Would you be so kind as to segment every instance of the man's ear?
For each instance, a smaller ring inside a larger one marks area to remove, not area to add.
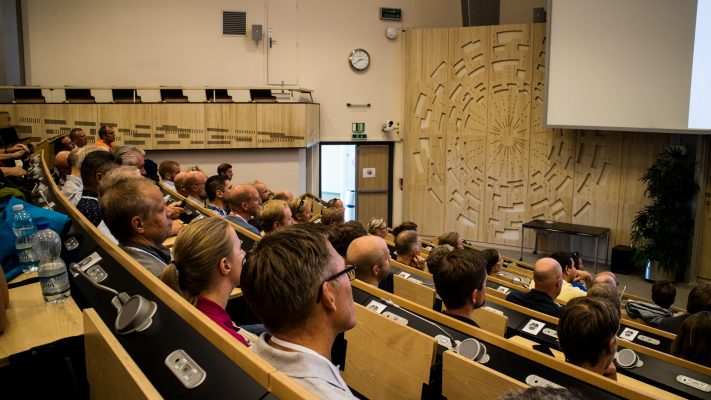
[[[379,265],[373,265],[371,268],[371,275],[375,276],[379,276],[381,268]]]
[[[617,352],[616,351],[617,344],[615,336],[613,336],[610,340],[608,344],[608,354],[613,355]]]
[[[133,231],[137,233],[143,233],[145,230],[141,218],[138,216],[133,216],[130,221],[131,226]]]
[[[336,302],[336,298],[335,285],[330,282],[322,282],[322,292],[321,303],[327,310],[332,312],[337,310]]]

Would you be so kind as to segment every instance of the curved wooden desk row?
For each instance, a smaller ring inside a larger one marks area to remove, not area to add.
[[[450,399],[471,398],[473,393],[485,393],[484,398],[496,398],[507,392],[547,381],[565,387],[574,389],[593,399],[622,398],[638,399],[657,398],[677,398],[672,394],[633,379],[627,385],[613,381],[488,332],[461,322],[357,280],[352,283],[358,321],[355,328],[345,334],[348,350],[343,374],[349,385],[369,398],[419,398],[424,390],[430,395],[441,384],[443,395]],[[442,345],[447,337],[459,341],[472,337],[484,344],[490,358],[484,365],[452,354]],[[365,368],[352,367],[349,358],[358,356],[370,361]],[[352,357],[352,349],[358,350]]]
[[[161,396],[168,398],[223,398],[227,397],[262,398],[270,394],[282,398],[312,399],[315,397],[243,346],[217,325],[103,236],[81,213],[62,196],[50,178],[47,182],[50,188],[48,195],[56,205],[55,209],[70,216],[73,222],[70,232],[65,236],[62,257],[68,265],[74,261],[85,267],[99,265],[107,275],[101,284],[130,295],[140,295],[158,305],[151,325],[144,331],[120,335],[105,330],[101,340],[113,343],[110,348],[126,351],[122,360],[128,361],[125,354],[146,377],[139,379],[114,369],[110,374],[121,374],[123,379],[108,379],[104,376],[88,374],[92,393],[123,393],[123,383],[129,380],[140,386],[148,381]],[[111,302],[112,294],[97,288],[81,277],[72,277],[72,295],[80,306],[94,308],[95,316],[88,310],[85,317],[87,332],[95,335],[101,324],[97,317],[107,326],[114,326],[117,312]],[[195,389],[186,389],[166,365],[166,357],[176,349],[182,349],[205,370],[207,379]],[[98,347],[87,347],[87,354],[106,354]],[[101,360],[88,360],[89,365],[95,362],[105,366]],[[44,164],[45,179],[50,173]]]
[[[640,368],[618,371],[622,373],[645,382],[653,382],[667,390],[686,396],[695,397],[699,391],[682,384],[676,380],[676,375],[683,375],[704,381],[711,381],[711,369],[667,354],[674,335],[629,321],[623,321],[617,336],[626,339],[619,342],[619,348],[630,348],[640,355],[645,364]],[[506,337],[519,335],[554,349],[558,349],[557,336],[557,318],[546,315],[506,301],[503,293],[498,290],[500,286],[493,282],[486,282],[489,287],[486,306],[476,310],[472,317],[482,328],[494,333],[500,332],[491,327],[500,324],[501,318],[505,315]],[[430,274],[403,265],[394,261],[392,268],[411,274],[422,283],[413,282],[411,277],[407,279],[395,277],[395,293],[432,310],[432,302],[427,300],[435,296]],[[411,295],[416,290],[411,286],[420,286],[418,297]],[[410,287],[407,291],[398,286],[398,282]],[[492,312],[502,314],[491,319]],[[531,323],[537,326],[533,330]],[[426,297],[427,291],[431,297]],[[710,398],[704,396],[698,398]]]

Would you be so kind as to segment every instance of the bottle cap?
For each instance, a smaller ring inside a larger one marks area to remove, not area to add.
[[[12,209],[15,213],[16,212],[20,211],[24,209],[24,206],[21,204],[17,204],[12,207]]]
[[[50,224],[49,221],[45,220],[39,220],[36,225],[38,230],[45,229],[49,228]]]

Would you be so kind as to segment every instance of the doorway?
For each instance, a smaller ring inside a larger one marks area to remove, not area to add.
[[[393,147],[391,142],[370,142],[361,144],[347,143],[320,143],[320,197],[325,200],[336,197],[342,200],[346,209],[345,220],[358,220],[366,226],[372,217],[386,218],[387,224],[391,225],[392,203],[392,179]]]

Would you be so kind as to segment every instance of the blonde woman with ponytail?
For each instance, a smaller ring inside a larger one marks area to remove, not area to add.
[[[173,250],[173,262],[167,266],[160,278],[194,305],[207,316],[245,345],[250,345],[225,310],[230,294],[235,287],[239,286],[242,267],[246,255],[235,232],[223,218],[205,218],[185,226],[178,235]]]

